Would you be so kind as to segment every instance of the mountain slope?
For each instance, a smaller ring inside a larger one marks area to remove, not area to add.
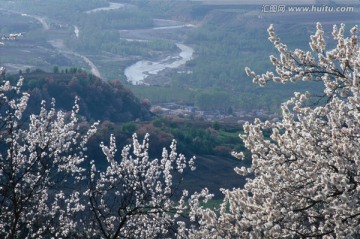
[[[31,73],[27,73],[23,75],[25,79],[23,89],[31,94],[30,98],[27,113],[35,113],[39,110],[41,101],[45,99],[48,104],[54,97],[56,101],[56,107],[65,111],[71,111],[76,95],[80,98],[79,104],[80,106],[80,114],[88,120],[108,120],[114,122],[123,122],[135,120],[148,120],[152,117],[152,113],[148,110],[150,105],[142,102],[134,96],[132,92],[124,87],[119,80],[105,81],[83,71],[79,70],[74,73],[49,73],[37,70]],[[9,77],[12,81],[16,81],[20,75],[13,75]]]

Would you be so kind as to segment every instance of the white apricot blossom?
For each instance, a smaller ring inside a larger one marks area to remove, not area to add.
[[[270,58],[276,69],[276,73],[268,72],[259,76],[246,67],[247,74],[252,77],[254,82],[263,86],[270,80],[283,83],[299,81],[322,81],[324,85],[324,93],[327,98],[326,103],[310,107],[308,103],[311,96],[309,92],[295,93],[293,98],[282,104],[282,120],[276,123],[262,122],[257,119],[251,124],[247,123],[243,126],[245,134],[240,136],[252,155],[252,164],[250,168],[235,168],[237,174],[250,176],[243,188],[222,189],[225,197],[218,210],[213,210],[195,207],[194,212],[200,225],[182,229],[183,237],[196,238],[360,238],[360,164],[360,55],[357,37],[358,31],[357,26],[351,29],[349,38],[344,36],[345,27],[342,23],[340,27],[334,26],[332,35],[337,44],[335,48],[327,51],[325,39],[321,24],[317,22],[315,35],[311,36],[310,46],[312,50],[306,52],[299,49],[291,51],[277,37],[271,24],[268,30],[270,40],[279,52],[279,57],[271,56]],[[272,132],[270,139],[264,136],[265,129]]]
[[[39,115],[32,114],[27,121],[23,116],[30,95],[20,90],[23,81],[21,77],[17,85],[13,86],[6,80],[0,87],[0,233],[0,238],[153,238],[174,236],[178,228],[177,221],[188,212],[188,192],[180,189],[180,185],[187,170],[195,170],[194,159],[186,160],[185,156],[176,152],[176,142],[171,143],[170,150],[164,149],[161,159],[150,159],[148,154],[149,144],[149,135],[140,143],[134,133],[132,144],[123,148],[118,159],[115,137],[111,134],[109,146],[102,143],[100,145],[108,163],[106,168],[102,163],[97,170],[94,160],[89,160],[86,155],[86,142],[96,131],[96,122],[85,135],[79,133],[78,115],[79,109],[76,98],[71,115],[55,110],[55,100],[52,101],[50,110],[47,110],[43,100]]]
[[[6,45],[5,44],[4,40],[5,41],[12,40],[16,40],[18,38],[23,36],[23,34],[21,33],[13,33],[6,35],[2,35],[0,38],[0,46]]]
[[[121,153],[121,158],[117,159],[115,155],[117,151],[114,135],[110,137],[110,145],[106,146],[101,142],[101,147],[106,157],[108,164],[106,170],[97,170],[93,161],[91,164],[89,189],[84,193],[89,199],[88,206],[91,213],[84,224],[84,233],[87,237],[96,238],[157,238],[172,235],[176,229],[175,221],[177,217],[181,215],[186,208],[185,199],[187,196],[187,191],[179,192],[179,186],[183,179],[183,174],[186,169],[195,170],[193,158],[187,162],[184,155],[176,153],[176,143],[174,140],[170,147],[170,151],[163,149],[162,159],[150,159],[148,154],[149,144],[149,135],[146,135],[142,143],[138,141],[136,134],[134,134],[132,144],[124,147]]]
[[[0,87],[0,182],[0,238],[40,238],[44,235],[52,235],[58,238],[69,236],[68,226],[76,226],[76,222],[65,216],[74,210],[82,210],[82,206],[77,202],[78,195],[70,187],[79,182],[84,171],[80,164],[85,160],[85,145],[89,137],[96,132],[95,125],[91,127],[85,136],[80,135],[77,116],[79,108],[76,99],[74,107],[69,117],[62,111],[56,112],[54,108],[55,102],[53,100],[51,109],[47,110],[43,101],[39,115],[31,115],[27,121],[23,116],[30,95],[20,90],[23,81],[21,77],[16,86],[12,86],[9,81],[4,81]],[[60,200],[66,204],[65,208],[59,206]],[[68,190],[63,192],[60,188]],[[6,70],[1,68],[2,73]]]
[[[85,135],[80,133],[78,121],[78,97],[70,114],[55,110],[55,100],[52,100],[50,110],[47,110],[46,102],[42,101],[39,114],[32,114],[29,118],[24,115],[30,95],[20,89],[24,80],[21,76],[15,87],[6,79],[5,67],[0,67],[0,75],[3,81],[0,85],[0,238],[145,238],[174,237],[177,230],[182,230],[180,218],[188,214],[188,191],[180,189],[180,185],[187,170],[195,170],[194,159],[186,160],[185,156],[176,152],[176,142],[171,143],[170,150],[164,149],[161,159],[150,159],[148,154],[149,144],[149,135],[146,135],[142,143],[138,142],[137,135],[133,136],[132,144],[124,147],[118,159],[115,137],[111,134],[109,147],[102,143],[100,145],[109,166],[99,165],[100,171],[96,168],[94,159],[87,158],[86,145],[89,139],[96,131],[97,122],[93,124]],[[191,196],[192,199],[205,195],[207,199],[213,197],[205,190],[197,196]],[[22,35],[12,34],[1,40],[13,40]]]

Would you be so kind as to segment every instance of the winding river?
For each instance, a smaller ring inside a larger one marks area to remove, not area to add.
[[[89,14],[101,11],[106,11],[119,9],[125,7],[125,4],[119,3],[109,2],[109,6],[107,7],[96,8],[85,12],[88,14]]]
[[[155,75],[167,68],[177,68],[185,64],[185,63],[193,58],[194,49],[186,45],[177,42],[176,46],[182,51],[177,55],[172,55],[158,61],[141,60],[132,65],[131,65],[126,68],[124,73],[128,81],[135,85],[140,84],[145,84],[144,80],[150,75]],[[100,72],[94,63],[87,57],[76,52],[66,49],[62,39],[55,39],[48,42],[62,54],[72,55],[79,57],[88,64],[91,69],[92,74],[100,78],[101,78]],[[156,27],[147,30],[158,30],[175,29],[189,27],[196,27],[193,25],[165,19],[153,19],[158,23]],[[109,2],[109,6],[90,10],[85,13],[89,14],[101,11],[106,11],[118,9],[125,7],[127,4]],[[41,23],[43,30],[48,31],[50,28],[50,24],[46,21],[45,17],[36,16],[14,11],[8,10],[7,11],[35,19]],[[74,26],[75,37],[79,38],[80,31],[78,27]],[[129,39],[135,41],[145,41],[147,40]]]
[[[178,56],[170,56],[163,59],[159,61],[153,61],[143,60],[139,61],[132,65],[126,68],[124,73],[128,81],[135,85],[144,84],[144,80],[150,75],[155,75],[161,71],[167,68],[176,68],[180,66],[185,64],[185,63],[193,58],[194,49],[190,47],[183,44],[178,43],[177,46],[181,51]]]
[[[181,43],[177,43],[176,45],[181,51],[178,55],[174,56],[169,56],[159,61],[155,61],[141,60],[132,65],[131,65],[126,68],[124,73],[128,81],[135,85],[140,84],[145,84],[144,80],[150,75],[155,75],[161,71],[167,68],[176,68],[184,64],[193,58],[194,49]],[[174,29],[188,27],[195,27],[194,25],[188,24],[182,24],[179,22],[163,19],[153,19],[161,25],[150,30],[159,30]],[[109,2],[109,7],[96,8],[85,12],[88,14],[94,13],[100,11],[106,11],[118,9],[123,8],[127,6],[127,4]],[[95,65],[90,62],[89,60],[82,56],[82,58],[92,67],[92,72],[100,74],[97,69]],[[78,39],[79,36],[79,30],[75,25],[75,34]],[[130,41],[146,41],[148,40],[128,39]]]

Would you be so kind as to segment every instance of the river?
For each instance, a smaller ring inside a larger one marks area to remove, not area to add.
[[[79,38],[79,34],[80,32],[79,28],[75,25],[74,27],[74,31],[76,38]]]
[[[124,73],[128,81],[135,85],[140,84],[144,84],[144,81],[150,74],[155,75],[159,72],[167,68],[176,68],[184,64],[193,58],[194,49],[181,43],[176,43],[177,47],[182,51],[176,56],[169,56],[159,61],[155,61],[141,60],[132,65],[131,65],[126,68]],[[191,24],[184,24],[180,22],[171,20],[163,19],[154,19],[155,23],[159,25],[150,30],[159,30],[174,29],[188,27],[196,27]],[[85,12],[89,14],[101,11],[105,11],[114,10],[126,7],[128,4],[109,2],[109,6],[105,7],[97,8]],[[92,72],[100,74],[97,69],[95,65],[91,64],[91,61],[83,56],[82,57],[92,68]],[[79,36],[79,30],[75,25],[75,34],[78,39]],[[145,39],[127,39],[130,41],[148,41]]]
[[[159,61],[153,61],[143,60],[139,61],[132,65],[126,68],[124,73],[128,81],[135,85],[145,84],[144,80],[150,75],[155,75],[161,71],[167,68],[176,68],[180,66],[185,64],[185,63],[193,58],[194,49],[186,45],[178,43],[177,46],[181,51],[178,56],[169,56]]]
[[[109,2],[109,6],[108,7],[104,7],[93,9],[85,12],[88,14],[95,13],[101,11],[106,11],[119,9],[125,7],[126,5],[121,3],[117,3]]]
[[[181,66],[193,58],[194,49],[186,45],[179,43],[175,45],[182,51],[177,55],[172,55],[158,61],[141,60],[132,65],[131,65],[126,68],[124,73],[128,81],[135,85],[140,84],[145,84],[144,80],[150,75],[154,75],[167,68],[176,68]],[[76,52],[66,49],[62,39],[54,39],[49,41],[53,47],[63,54],[72,55],[79,57],[88,64],[91,69],[92,74],[100,78],[101,78],[100,72],[94,63],[87,57]],[[191,24],[186,24],[176,21],[164,19],[154,19],[157,26],[147,30],[155,30],[153,31],[161,30],[174,29],[190,27],[197,27]],[[48,31],[50,28],[50,24],[46,21],[45,17],[37,16],[9,10],[0,9],[35,19],[41,23],[43,30]],[[127,4],[109,2],[109,6],[93,9],[85,12],[89,14],[101,11],[106,11],[118,9],[125,7]],[[74,31],[76,38],[79,38],[80,31],[78,27],[74,25]],[[147,41],[142,39],[130,39],[128,40],[141,41]]]

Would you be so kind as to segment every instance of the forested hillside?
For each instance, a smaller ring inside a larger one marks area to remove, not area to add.
[[[49,73],[39,70],[22,74],[21,75],[25,77],[23,89],[31,94],[25,114],[37,113],[42,100],[44,100],[50,104],[52,98],[56,99],[57,108],[66,111],[71,111],[76,97],[80,99],[79,103],[80,109],[79,114],[89,121],[108,120],[114,122],[125,122],[139,120],[149,120],[154,116],[149,110],[150,105],[145,102],[142,102],[134,96],[132,92],[125,88],[120,81],[115,80],[111,81],[105,81],[93,75],[76,68],[72,68],[60,73]],[[12,75],[5,77],[14,83],[19,77],[19,75]]]

